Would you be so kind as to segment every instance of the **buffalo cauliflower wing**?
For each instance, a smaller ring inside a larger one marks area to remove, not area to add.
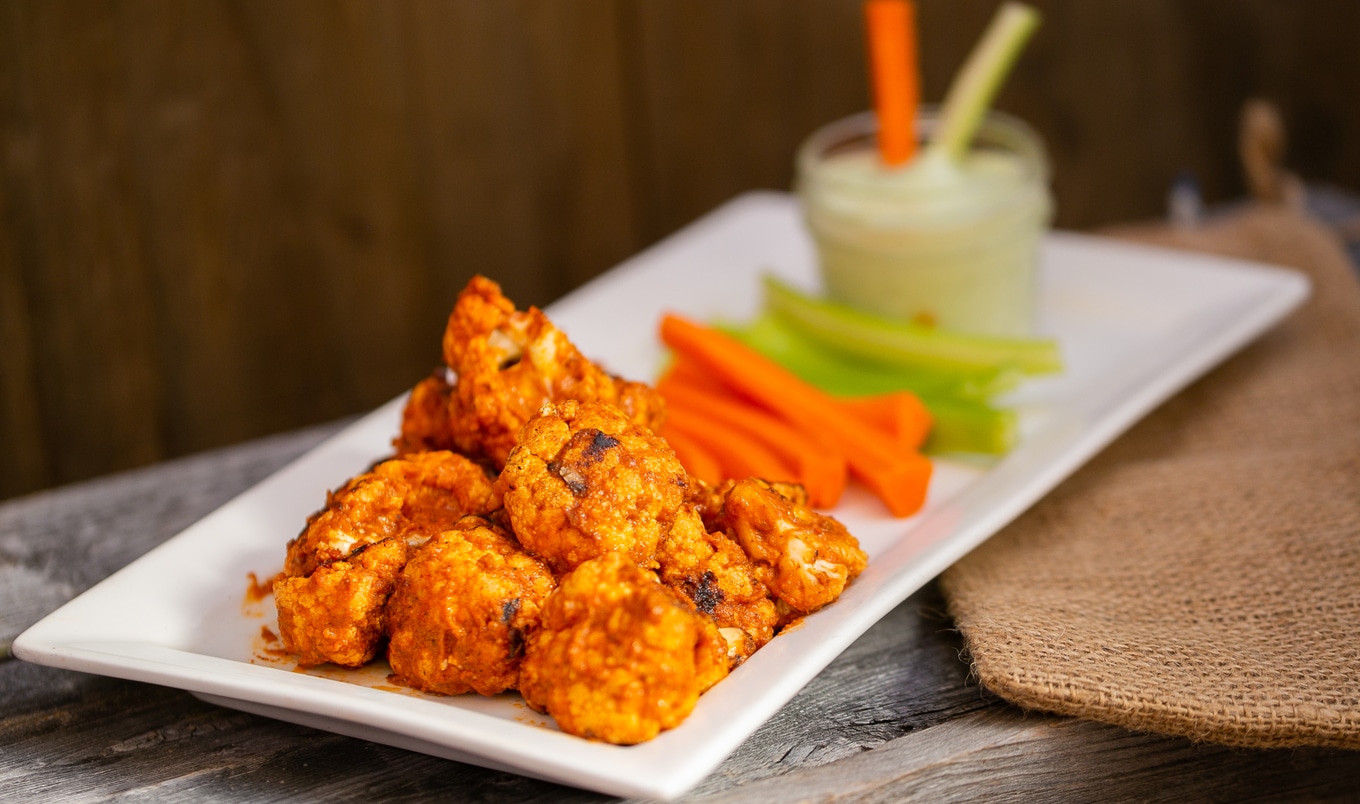
[[[326,507],[311,516],[303,532],[288,544],[283,576],[273,584],[283,645],[299,657],[299,665],[308,666],[329,662],[354,667],[369,661],[379,648],[386,629],[385,605],[411,547],[454,524],[466,514],[487,513],[493,496],[491,481],[480,466],[457,454],[441,450],[385,461],[328,495]]]
[[[492,499],[492,482],[482,467],[460,455],[446,451],[413,454],[384,462],[347,482],[340,490],[328,494],[326,507],[311,516],[302,533],[288,544],[284,573],[290,577],[305,576],[324,564],[344,559],[359,548],[396,535],[417,542],[456,523],[463,515],[488,513]]]
[[[633,423],[615,406],[599,403],[579,403],[569,400],[557,406],[548,405],[524,427],[522,436],[495,484],[511,529],[524,547],[547,562],[557,574],[568,572],[584,561],[609,552],[624,552],[641,566],[654,566],[655,549],[684,503],[688,487],[687,475],[667,443],[643,426]]]
[[[490,512],[496,507],[493,480],[484,467],[458,454],[446,450],[408,455],[403,458],[384,461],[374,468],[373,473],[389,480],[404,490],[402,514],[405,519],[408,541],[422,540],[453,526],[466,515],[480,516]]]
[[[780,601],[797,613],[810,613],[837,599],[845,588],[867,565],[867,557],[855,538],[838,520],[821,514],[782,494],[780,488],[761,480],[752,478],[726,482],[713,491],[722,507],[708,512],[713,524],[732,536],[755,565],[757,575]]]
[[[556,583],[544,564],[523,552],[510,536],[484,519],[470,516],[416,548],[400,574],[387,606],[389,634],[388,657],[396,682],[424,691],[451,695],[472,691],[491,696],[517,686],[525,635],[538,626],[541,605]]]
[[[623,553],[608,553],[584,563],[564,578],[544,604],[540,628],[529,635],[520,681],[520,691],[531,708],[551,715],[565,733],[617,744],[633,744],[645,741],[685,720],[702,693],[727,674],[723,643],[711,619],[698,613],[689,602]]]
[[[544,403],[568,400],[605,402],[617,405],[631,420],[655,429],[664,417],[664,401],[649,385],[617,379],[589,361],[536,306],[520,312],[502,293],[498,283],[476,275],[459,295],[443,336],[443,351],[446,364],[456,376],[448,398],[448,437],[457,450],[475,458],[486,458],[498,469],[503,466],[524,424],[536,415]],[[420,396],[413,395],[411,404],[429,404],[433,385]],[[413,413],[410,418],[421,422],[422,416]]]
[[[385,606],[394,586],[399,571],[406,560],[408,547],[403,539],[391,537],[359,547],[345,559],[324,564],[305,577],[286,577],[278,579],[273,586],[278,614],[280,636],[286,649],[297,655],[299,666],[313,666],[329,662],[348,667],[362,666],[376,655],[386,630]]]
[[[712,616],[726,643],[730,665],[737,666],[773,637],[779,617],[767,587],[757,576],[756,569],[738,544],[721,532],[710,532],[704,525],[696,508],[688,505],[677,517],[658,547],[657,556],[661,581],[686,595],[700,612]]]

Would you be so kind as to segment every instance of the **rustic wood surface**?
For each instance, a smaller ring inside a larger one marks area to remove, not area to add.
[[[789,188],[795,147],[814,127],[868,105],[859,0],[577,0],[573,2],[252,0],[0,0],[0,445],[0,499],[368,410],[418,380],[438,358],[438,335],[457,289],[476,271],[495,277],[522,304],[546,303],[743,191]],[[1360,5],[1346,0],[1035,0],[1045,20],[997,104],[1029,120],[1050,144],[1060,227],[1075,228],[1161,215],[1169,184],[1183,169],[1195,172],[1211,202],[1241,195],[1235,128],[1242,101],[1257,94],[1279,101],[1290,136],[1288,162],[1306,177],[1360,189],[1360,47]],[[937,101],[997,0],[919,0],[924,97]]]
[[[1116,727],[1019,711],[971,683],[958,636],[951,628],[938,592],[929,585],[861,637],[684,800],[698,802],[847,801],[1139,801],[1354,800],[1360,785],[1360,753],[1323,750],[1249,751],[1127,731]],[[12,660],[0,664],[0,801],[425,800],[494,802],[605,801],[604,796],[308,729],[211,705],[178,690],[54,669]],[[0,503],[0,641],[7,642],[37,619],[233,497],[338,429],[337,422]]]

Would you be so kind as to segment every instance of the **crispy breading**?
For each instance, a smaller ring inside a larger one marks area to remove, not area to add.
[[[358,548],[395,536],[402,529],[401,499],[388,480],[366,473],[350,479],[341,489],[328,493],[325,507],[312,515],[299,535],[288,542],[284,570],[288,577],[306,577],[320,566],[345,559]]]
[[[640,566],[653,566],[656,547],[684,503],[688,487],[687,474],[666,442],[643,426],[634,424],[614,405],[567,401],[557,406],[548,405],[524,427],[521,439],[495,484],[511,528],[523,547],[546,561],[560,575],[585,561],[608,552],[625,552]]]
[[[544,403],[569,400],[615,403],[636,422],[656,429],[664,417],[664,400],[649,386],[613,377],[582,355],[536,306],[518,312],[496,282],[476,275],[459,295],[443,336],[443,351],[446,364],[457,376],[448,401],[448,435],[457,450],[472,457],[488,459],[497,469],[504,465],[523,425],[536,415]]]
[[[414,454],[384,462],[347,482],[340,490],[328,494],[326,507],[312,515],[302,533],[288,544],[285,566],[287,576],[306,576],[324,564],[345,559],[358,548],[395,536],[417,542],[453,525],[464,515],[489,513],[493,501],[492,482],[483,468],[457,453],[440,451]]]
[[[394,587],[398,573],[406,560],[408,547],[403,538],[391,537],[359,547],[345,560],[326,563],[306,577],[282,577],[273,584],[280,633],[285,649],[298,655],[298,665],[312,666],[328,662],[351,667],[362,666],[376,655],[386,630],[385,604]]]
[[[867,565],[867,556],[856,540],[840,522],[785,496],[772,484],[754,478],[726,482],[713,491],[723,500],[720,511],[712,516],[713,523],[734,538],[755,565],[757,575],[769,588],[776,598],[798,613],[810,613],[837,599],[845,588]]]
[[[621,553],[608,553],[584,563],[564,578],[544,604],[541,627],[529,635],[519,688],[529,706],[552,715],[563,732],[621,745],[643,742],[685,720],[703,692],[727,673],[723,642],[710,618],[698,613],[684,596],[661,584],[652,572],[639,568],[631,557]]]
[[[523,551],[510,536],[484,519],[470,516],[416,548],[400,574],[387,607],[390,639],[387,655],[397,682],[426,692],[456,694],[472,691],[491,696],[517,686],[525,634],[538,627],[541,604],[556,584],[546,566]]]

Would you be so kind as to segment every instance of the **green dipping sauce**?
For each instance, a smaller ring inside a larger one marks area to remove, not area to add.
[[[870,112],[832,123],[812,135],[799,150],[797,188],[808,227],[815,242],[828,296],[838,301],[876,314],[928,323],[956,331],[1021,337],[1032,332],[1035,302],[1035,269],[1040,243],[1053,215],[1046,157],[1040,139],[1020,121],[994,112],[983,120],[969,153],[956,165],[925,152],[904,166],[888,167],[880,161],[875,144],[876,118]],[[926,112],[918,122],[920,136],[929,137],[936,117]]]

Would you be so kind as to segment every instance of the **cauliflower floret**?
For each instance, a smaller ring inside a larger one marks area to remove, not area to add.
[[[616,744],[640,743],[682,722],[696,705],[699,695],[727,674],[723,642],[710,618],[698,613],[684,597],[660,583],[651,572],[639,568],[629,555],[610,552],[583,564],[565,578],[544,604],[541,627],[529,636],[519,687],[530,707],[551,714],[564,732]]]
[[[387,480],[366,473],[351,479],[341,489],[327,494],[326,507],[310,516],[302,533],[288,543],[284,571],[288,577],[306,577],[319,567],[329,563],[343,560],[358,548],[393,537],[402,529],[401,500]]]
[[[487,512],[492,499],[492,483],[481,467],[452,452],[429,452],[387,461],[352,479],[338,491],[328,494],[326,507],[310,517],[304,531],[288,544],[283,578],[273,586],[283,645],[299,656],[299,665],[308,666],[327,662],[358,667],[374,656],[387,627],[383,609],[407,556],[408,548],[424,541],[431,534],[452,526],[465,514]]]
[[[544,564],[524,553],[508,535],[479,517],[467,517],[454,528],[436,535],[415,551],[401,572],[387,608],[390,638],[388,656],[396,682],[432,693],[459,694],[472,690],[484,695],[494,695],[517,686],[525,634],[538,626],[541,604],[556,584]]]
[[[667,443],[643,427],[632,422],[615,406],[599,403],[579,403],[569,400],[555,407],[550,405],[526,425],[519,443],[496,482],[511,529],[525,548],[546,561],[557,574],[566,573],[585,561],[608,552],[626,552],[638,565],[652,567],[658,543],[683,505],[687,489],[687,475]]]
[[[380,463],[371,470],[352,479],[338,491],[328,494],[326,507],[311,516],[302,533],[288,544],[284,573],[291,577],[305,577],[323,564],[344,559],[362,546],[397,536],[416,542],[451,526],[464,515],[488,513],[492,499],[492,482],[481,466],[458,454],[442,451],[409,455]]]
[[[845,588],[867,565],[867,557],[856,540],[839,521],[819,513],[785,496],[769,483],[752,478],[727,482],[714,491],[722,500],[721,509],[712,516],[714,524],[733,537],[755,565],[757,575],[780,601],[796,612],[810,613],[837,599]]]
[[[454,445],[449,425],[449,403],[455,379],[447,368],[440,368],[414,386],[403,409],[400,435],[393,442],[394,451],[398,457],[420,452],[454,449]]]
[[[402,513],[406,523],[405,532],[409,542],[421,541],[453,526],[465,516],[484,516],[496,508],[493,480],[484,467],[459,454],[446,451],[437,451],[408,455],[403,458],[385,461],[374,467],[373,474],[387,479],[403,490]]]
[[[587,359],[535,306],[519,312],[494,281],[476,275],[461,292],[449,319],[442,343],[447,366],[458,376],[449,399],[449,436],[458,450],[473,457],[489,459],[497,469],[504,465],[523,425],[537,414],[543,403],[569,400],[616,403],[633,421],[655,429],[664,418],[664,401],[653,389],[643,384],[624,381],[611,376]]]
[[[388,538],[356,548],[346,559],[323,564],[306,577],[282,577],[274,583],[274,590],[281,638],[286,649],[298,655],[300,666],[312,666],[329,662],[350,667],[362,666],[376,655],[386,628],[385,606],[408,554],[406,542],[399,538]]]
[[[705,527],[711,531],[719,531],[723,529],[722,514],[726,497],[736,480],[729,480],[715,486],[708,483],[697,477],[691,477],[689,499],[701,516]],[[809,507],[809,498],[805,487],[800,484],[789,482],[761,480],[769,488],[796,506]]]
[[[755,568],[740,547],[723,533],[707,531],[695,507],[688,506],[679,515],[658,548],[657,554],[662,582],[686,595],[700,612],[713,618],[727,644],[729,661],[734,668],[772,638],[779,618],[767,586],[757,578]]]

